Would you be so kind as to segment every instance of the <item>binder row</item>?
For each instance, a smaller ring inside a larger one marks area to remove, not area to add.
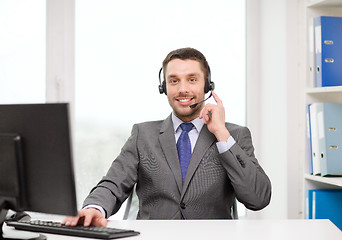
[[[307,207],[306,212],[306,219],[328,219],[334,223],[342,231],[342,189],[314,189],[312,190],[308,190],[306,194]]]
[[[342,176],[342,104],[328,103],[313,103],[308,105],[307,110],[307,131],[309,158],[310,173],[314,175],[320,175],[324,177],[329,176]]]
[[[306,115],[307,119],[306,127],[307,131],[307,145],[309,168],[311,174],[325,177],[342,176],[342,104],[322,102],[307,105]],[[309,87],[323,87],[342,86],[342,17],[333,17],[321,16],[313,19],[309,24],[309,64],[310,70],[309,81]],[[329,219],[342,231],[342,189],[312,189],[307,191],[306,190],[305,219]]]
[[[342,86],[342,17],[319,16],[313,19],[313,21],[309,22],[309,50],[310,54],[309,58],[310,76],[310,87],[319,87]]]

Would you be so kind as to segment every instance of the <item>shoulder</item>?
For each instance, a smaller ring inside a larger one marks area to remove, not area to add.
[[[230,131],[249,131],[247,127],[232,123],[226,122],[225,124],[227,129]]]
[[[148,121],[134,124],[136,125],[133,125],[140,129],[149,129],[153,128],[156,129],[161,127],[163,122],[165,121],[163,120],[159,120],[155,121]]]
[[[239,125],[238,124],[230,123],[226,123],[226,127],[235,140],[240,139],[242,137],[249,137],[251,136],[250,129],[249,131],[248,127]]]
[[[138,129],[142,131],[156,131],[163,132],[172,127],[173,127],[172,121],[171,119],[171,115],[169,115],[166,119],[162,120],[152,121],[148,121],[140,123],[134,125],[133,130],[134,128]]]
[[[157,121],[148,121],[134,124],[132,131],[141,134],[149,134],[159,133],[163,125],[164,120],[159,120]]]

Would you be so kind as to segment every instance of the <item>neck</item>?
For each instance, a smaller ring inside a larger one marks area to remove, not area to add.
[[[199,117],[199,115],[200,111],[196,110],[196,112],[190,115],[184,116],[179,115],[174,112],[173,113],[174,115],[182,121],[185,122],[190,122]]]

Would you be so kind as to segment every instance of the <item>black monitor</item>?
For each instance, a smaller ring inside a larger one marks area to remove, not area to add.
[[[72,156],[70,128],[68,110],[70,106],[66,103],[55,103],[51,104],[22,104],[0,105],[0,220],[1,228],[8,209],[16,211],[27,211],[66,215],[77,215],[77,206]]]

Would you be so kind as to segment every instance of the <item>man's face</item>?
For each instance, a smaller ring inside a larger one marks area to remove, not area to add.
[[[203,107],[203,104],[198,104],[195,108],[191,109],[189,106],[203,100],[205,95],[204,90],[205,81],[204,77],[204,73],[199,62],[195,60],[190,60],[172,59],[167,65],[165,73],[167,95],[169,103],[172,108],[175,115],[183,121],[186,122],[190,121],[198,117],[200,112]]]

